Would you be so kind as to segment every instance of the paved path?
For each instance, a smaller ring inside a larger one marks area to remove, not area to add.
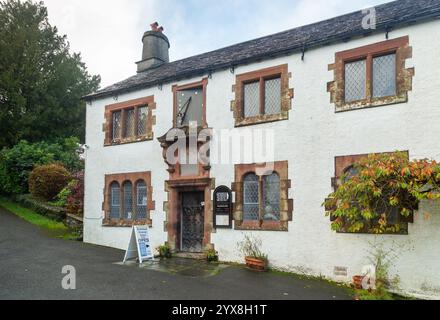
[[[255,273],[239,267],[229,267],[211,277],[194,277],[114,264],[122,260],[123,251],[47,237],[44,231],[24,221],[0,207],[0,299],[162,299],[193,300],[206,299],[210,300],[289,299],[351,299],[345,289],[314,280],[301,280],[293,276]],[[75,265],[77,276],[77,289],[68,291],[61,288],[62,277],[61,270],[64,265]]]

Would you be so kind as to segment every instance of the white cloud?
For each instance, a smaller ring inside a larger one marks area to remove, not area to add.
[[[92,74],[100,74],[102,78],[102,87],[124,79],[136,73],[135,61],[140,60],[142,48],[141,39],[143,32],[148,29],[150,23],[157,21],[165,27],[165,33],[170,39],[171,45],[170,54],[171,60],[176,60],[254,38],[266,35],[364,8],[384,2],[384,0],[353,0],[349,2],[342,0],[274,0],[270,1],[240,0],[209,1],[205,0],[88,0],[45,0],[48,10],[51,24],[57,26],[61,33],[67,35],[72,51],[81,52],[84,61]]]

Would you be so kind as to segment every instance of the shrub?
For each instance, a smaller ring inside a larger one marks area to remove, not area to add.
[[[53,200],[56,195],[67,185],[70,178],[70,174],[62,165],[58,164],[51,164],[36,167],[31,173],[29,177],[29,189],[32,195],[37,198],[43,199],[47,201]]]
[[[425,159],[409,161],[406,153],[399,153],[371,155],[353,166],[357,174],[341,178],[346,181],[333,193],[329,197],[323,205],[327,208],[327,215],[331,215],[335,220],[332,224],[332,228],[337,231],[356,232],[364,229],[367,224],[372,224],[371,229],[373,233],[379,234],[398,231],[399,225],[393,225],[388,218],[393,211],[397,211],[402,217],[409,217],[418,207],[421,200],[432,200],[440,198],[440,164],[434,161]]]
[[[205,252],[206,258],[208,262],[218,262],[219,260],[218,252],[213,249],[207,249]]]
[[[0,153],[0,193],[16,195],[28,193],[28,178],[31,171],[37,166],[44,165],[56,162],[62,163],[65,167],[73,172],[82,170],[83,166],[83,162],[80,158],[78,152],[78,138],[67,138],[53,143],[43,142],[35,143],[31,144],[26,141],[22,141],[13,147],[8,149],[3,149]]]
[[[156,249],[158,252],[160,257],[163,258],[171,258],[172,256],[171,249],[168,244],[165,244],[160,246]]]
[[[83,216],[84,198],[84,172],[80,171],[74,175],[74,179],[70,182],[66,188],[67,189],[66,194],[67,194],[66,205],[67,212],[71,214],[79,216]]]

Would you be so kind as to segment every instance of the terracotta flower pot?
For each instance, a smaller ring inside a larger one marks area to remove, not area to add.
[[[357,289],[363,289],[362,282],[364,278],[364,276],[356,275],[358,276],[353,276],[353,284],[356,290]]]
[[[247,267],[253,270],[260,271],[267,271],[267,262],[266,260],[258,259],[250,257],[246,257],[245,259]]]

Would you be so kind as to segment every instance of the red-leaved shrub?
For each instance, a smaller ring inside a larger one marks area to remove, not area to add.
[[[83,216],[84,196],[84,172],[80,171],[74,175],[73,180],[69,185],[69,196],[67,197],[66,208],[68,213],[79,216]]]

